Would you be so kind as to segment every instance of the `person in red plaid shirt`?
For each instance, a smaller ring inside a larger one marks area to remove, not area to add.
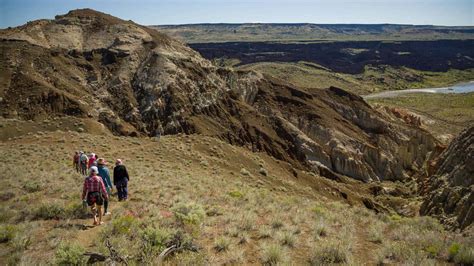
[[[83,188],[82,199],[87,201],[88,206],[90,206],[93,214],[94,220],[93,225],[99,225],[103,224],[102,219],[102,212],[101,208],[105,199],[108,199],[108,195],[101,177],[97,175],[99,169],[93,165],[90,169],[90,175],[85,178]],[[98,213],[98,221],[97,218],[97,211]]]

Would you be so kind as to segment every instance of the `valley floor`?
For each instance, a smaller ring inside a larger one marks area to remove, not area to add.
[[[179,243],[182,251],[165,259],[165,263],[170,265],[229,264],[318,264],[327,263],[370,264],[387,263],[391,264],[430,265],[437,263],[460,262],[472,249],[474,238],[444,231],[436,220],[429,217],[403,217],[393,212],[376,213],[364,207],[359,199],[366,196],[369,185],[358,183],[359,192],[349,183],[340,183],[294,169],[287,164],[260,153],[253,153],[243,148],[232,146],[216,139],[197,135],[164,136],[161,140],[117,137],[106,134],[98,135],[57,130],[36,132],[0,141],[0,168],[4,185],[0,189],[1,204],[0,229],[0,264],[82,263],[86,257],[80,255],[86,251],[109,255],[105,243],[107,239],[122,258],[135,263],[157,263],[158,256],[168,245]],[[80,198],[83,177],[72,169],[70,156],[78,149],[96,153],[111,163],[117,158],[122,158],[130,173],[130,200],[126,202],[111,201],[111,216],[106,216],[104,226],[91,227],[92,220],[88,212],[82,209]],[[16,121],[2,119],[0,130],[2,134]]]

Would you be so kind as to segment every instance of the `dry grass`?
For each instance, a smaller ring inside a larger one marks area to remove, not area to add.
[[[432,219],[418,218],[383,219],[364,209],[350,207],[343,203],[336,203],[296,181],[287,167],[264,155],[250,153],[243,148],[233,147],[211,138],[199,136],[165,136],[159,142],[143,139],[139,140],[120,137],[54,132],[44,134],[38,139],[31,135],[0,143],[0,172],[7,174],[0,189],[0,195],[3,199],[0,211],[1,260],[12,264],[45,263],[58,254],[58,260],[75,259],[76,250],[94,251],[108,254],[104,242],[107,238],[115,249],[135,264],[155,264],[157,255],[176,238],[186,247],[184,251],[169,257],[164,263],[172,265],[279,263],[305,264],[309,262],[342,261],[357,263],[380,260],[390,263],[407,263],[429,260],[448,261],[448,250],[454,239]],[[80,193],[83,178],[71,169],[69,157],[75,149],[93,150],[110,161],[121,157],[130,171],[130,201],[120,203],[113,197],[110,204],[112,215],[105,217],[106,225],[88,229],[93,220],[80,206]],[[271,179],[260,174],[242,176],[239,171],[243,168],[252,173],[258,173],[263,164],[272,174]],[[375,241],[381,255],[366,253],[364,247]],[[464,248],[457,256],[457,260],[466,260],[471,252]],[[374,240],[380,238],[371,231],[377,232],[384,231],[382,244]],[[455,238],[466,247],[473,244],[464,238]],[[213,155],[216,151],[227,156],[226,160]],[[227,164],[223,161],[240,161],[238,165]],[[19,167],[19,162],[28,162],[27,167]],[[277,190],[283,185],[289,193]],[[60,139],[72,140],[64,143],[56,142]],[[210,162],[208,166],[202,165],[202,161]]]

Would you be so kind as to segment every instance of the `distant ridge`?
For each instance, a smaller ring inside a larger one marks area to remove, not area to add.
[[[245,41],[306,41],[311,40],[352,41],[381,40],[397,41],[408,40],[431,40],[474,39],[474,26],[448,26],[426,25],[394,24],[325,24],[303,23],[200,23],[196,24],[168,25],[154,25],[148,26],[189,43],[212,42]]]

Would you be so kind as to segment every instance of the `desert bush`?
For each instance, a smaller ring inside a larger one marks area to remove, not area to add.
[[[237,227],[233,226],[226,230],[226,234],[232,237],[238,237],[240,233],[240,229]]]
[[[283,227],[284,226],[283,219],[282,217],[275,216],[273,217],[272,218],[270,222],[272,228],[275,229],[279,229]]]
[[[206,214],[202,206],[198,204],[192,203],[180,203],[175,206],[171,208],[171,210],[174,214],[177,221],[182,224],[188,224],[197,225],[202,223]]]
[[[310,256],[309,261],[310,265],[317,265],[339,263],[349,263],[349,251],[341,243],[335,242],[325,242],[315,247]]]
[[[145,263],[151,263],[151,259],[156,256],[167,247],[166,245],[173,236],[173,232],[169,230],[161,228],[147,227],[139,232],[140,237],[142,241],[141,240],[140,253],[140,260]]]
[[[12,239],[11,243],[15,251],[20,252],[26,250],[30,246],[31,242],[30,232],[26,231],[24,227],[23,229],[16,233],[14,238]]]
[[[295,246],[296,238],[294,234],[290,232],[286,231],[286,232],[281,233],[279,237],[281,244],[289,247],[293,247]]]
[[[256,215],[250,212],[246,212],[248,213],[244,213],[240,218],[238,222],[239,223],[238,226],[240,230],[249,231],[253,229],[256,223]]]
[[[276,244],[268,244],[263,246],[261,256],[261,260],[264,265],[275,265],[286,262],[288,260],[287,255],[285,251],[280,245]]]
[[[322,221],[318,221],[315,225],[314,228],[315,238],[324,237],[328,235],[328,228],[326,224]]]
[[[161,250],[166,247],[166,243],[170,240],[174,233],[170,230],[161,228],[159,228],[148,227],[140,231],[140,235],[142,239],[147,245],[148,246],[154,247],[160,250]]]
[[[239,199],[243,197],[244,195],[245,194],[238,190],[234,190],[232,191],[231,191],[227,194],[233,198],[237,198]]]
[[[86,258],[83,254],[85,251],[83,247],[77,244],[61,244],[58,248],[55,255],[55,263],[58,265],[85,265],[86,263]]]
[[[258,237],[261,239],[271,238],[273,234],[273,232],[271,228],[267,226],[261,226],[258,232]]]
[[[213,207],[208,207],[206,211],[206,215],[209,216],[218,216],[223,215],[223,210],[218,206],[211,206]]]
[[[221,237],[217,238],[214,244],[214,249],[218,252],[220,252],[228,250],[231,243],[230,239],[226,237]]]
[[[322,216],[326,215],[327,211],[324,207],[320,205],[316,205],[311,208],[311,211],[317,216]]]
[[[239,244],[245,244],[249,242],[250,241],[250,237],[248,233],[244,232],[242,232],[239,236]]]
[[[385,247],[384,252],[384,257],[389,259],[398,263],[411,264],[418,265],[427,258],[426,254],[421,250],[415,247],[409,243],[403,242],[396,242],[392,243]]]
[[[126,216],[119,217],[113,220],[111,224],[111,233],[116,235],[119,234],[129,234],[133,231],[131,230],[138,225],[138,222],[135,217],[134,217],[130,215],[124,215]]]
[[[453,243],[449,246],[448,251],[448,259],[451,261],[453,261],[455,256],[458,254],[460,249],[461,249],[461,245],[458,243]]]
[[[86,207],[86,208],[80,203],[75,203],[77,202],[67,205],[66,208],[66,216],[70,218],[77,219],[86,219],[90,217],[91,215],[90,209]]]
[[[427,216],[420,216],[422,217],[418,217],[407,219],[403,219],[403,222],[408,225],[413,227],[416,231],[420,232],[427,231],[432,231],[439,232],[443,231],[443,227],[442,226],[437,219]]]
[[[34,217],[37,219],[46,219],[44,220],[53,219],[57,219],[64,218],[66,214],[66,212],[64,208],[60,205],[56,203],[47,203],[49,204],[44,204],[37,208],[34,213]]]
[[[466,247],[461,247],[457,253],[454,257],[454,261],[456,264],[463,265],[474,265],[474,249],[471,245],[470,247],[464,246]]]
[[[14,238],[18,231],[18,229],[16,226],[12,225],[1,225],[0,228],[0,243],[3,243],[11,241]]]
[[[28,193],[32,193],[43,190],[41,184],[35,181],[31,182],[28,182],[23,185],[23,187]]]
[[[382,236],[383,228],[383,227],[375,224],[369,227],[368,236],[368,240],[374,243],[382,243],[383,239],[383,234]]]
[[[268,172],[265,168],[261,167],[259,170],[259,173],[264,176],[268,176]]]

